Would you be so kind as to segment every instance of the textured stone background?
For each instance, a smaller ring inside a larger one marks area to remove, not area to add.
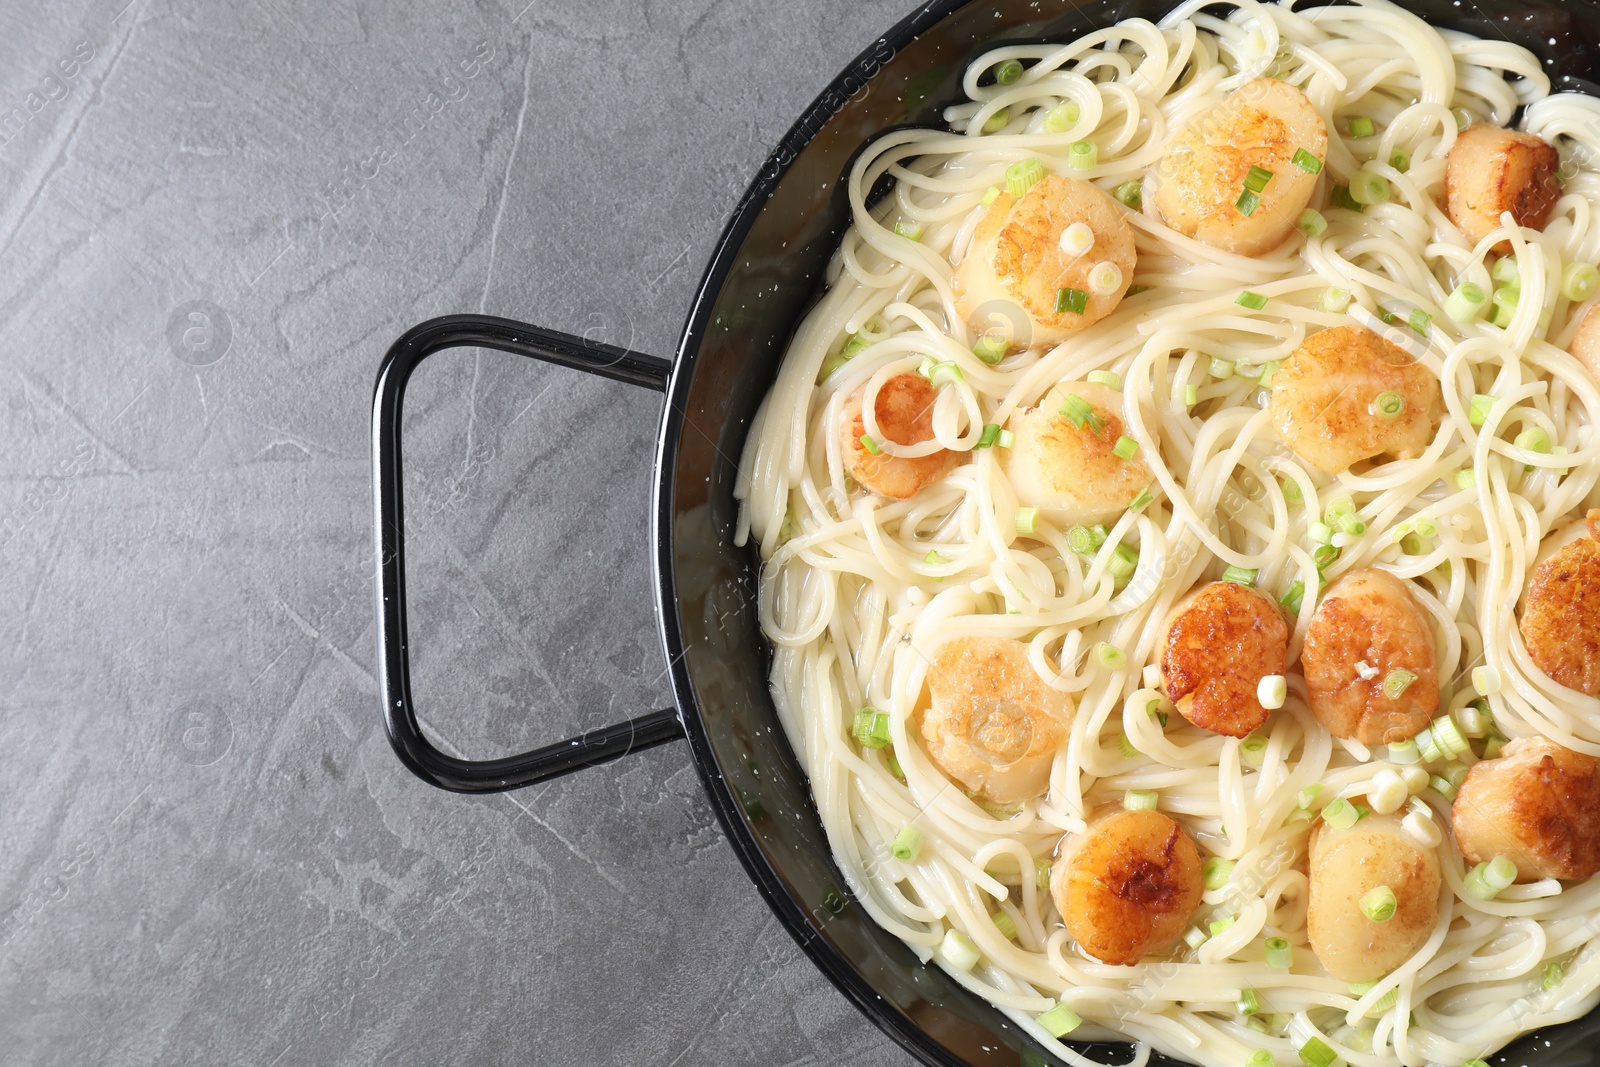
[[[893,1064],[909,1062],[822,980],[765,910],[720,835],[680,745],[517,794],[474,800],[432,791],[399,767],[380,732],[373,675],[367,416],[373,372],[388,341],[416,319],[480,309],[669,354],[712,241],[768,148],[833,74],[907,7],[906,0],[539,0],[206,4],[178,0],[65,0],[0,10],[0,296],[6,343],[0,359],[0,575],[0,1060],[22,1064]],[[643,548],[648,461],[659,401],[654,395],[493,354],[439,357],[412,388],[408,494],[418,701],[438,732],[467,755],[501,754],[666,702]]]

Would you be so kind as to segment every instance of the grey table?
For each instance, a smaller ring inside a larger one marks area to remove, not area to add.
[[[687,5],[584,0],[202,4],[186,0],[65,0],[0,12],[0,290],[5,328],[0,464],[0,1056],[6,1064],[897,1064],[910,1062],[823,981],[766,911],[721,836],[680,745],[515,794],[472,799],[438,793],[409,776],[391,755],[378,720],[373,669],[368,403],[377,360],[411,322],[450,311],[489,311],[668,355],[714,238],[769,147],[835,72],[907,7],[905,0],[691,0]],[[496,353],[442,355],[420,373],[409,404],[411,555],[418,702],[438,736],[470,756],[507,753],[668,700],[649,603],[644,512],[657,397]]]

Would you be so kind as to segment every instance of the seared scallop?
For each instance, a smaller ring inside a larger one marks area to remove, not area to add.
[[[1404,459],[1419,457],[1432,439],[1441,405],[1439,384],[1433,374],[1415,358],[1361,326],[1339,326],[1309,336],[1274,375],[1269,403],[1270,418],[1284,443],[1297,454],[1326,473],[1340,473],[1360,461],[1387,454]]]
[[[1156,810],[1120,811],[1095,821],[1083,836],[1064,843],[1051,871],[1051,892],[1067,928],[1084,952],[1107,965],[1134,965],[1149,953],[1163,950],[1178,937],[1198,907],[1204,890],[1201,860],[1195,843],[1177,822]]]
[[[970,793],[998,804],[1014,804],[1045,794],[1054,756],[1066,739],[1073,712],[1071,697],[1049,686],[1028,661],[1028,645],[1011,639],[967,637],[947,641],[934,652],[926,678],[931,701],[920,717],[920,732],[929,756],[942,771]]]
[[[1600,539],[1600,510],[1590,510],[1584,526],[1574,526],[1560,536],[1571,540],[1535,568],[1525,595],[1519,627],[1531,660],[1557,683],[1590,696],[1600,695]]]
[[[1309,625],[1302,654],[1302,670],[1307,684],[1310,708],[1320,722],[1336,737],[1356,740],[1367,745],[1387,744],[1411,738],[1429,723],[1440,702],[1433,635],[1425,612],[1410,591],[1408,583],[1383,570],[1361,569],[1344,574],[1329,587]]]
[[[1154,185],[1154,202],[1163,221],[1178,232],[1217,248],[1242,255],[1256,255],[1276,247],[1293,232],[1314,191],[1327,147],[1327,133],[1321,117],[1301,91],[1282,81],[1263,78],[1240,87],[1222,106],[1206,111],[1175,136],[1149,181]],[[1317,161],[1309,170],[1294,161],[1302,151],[1301,162]]]
[[[1113,451],[1124,432],[1122,393],[1097,383],[1070,382],[1058,384],[1033,408],[1017,412],[1007,423],[1015,437],[1011,448],[1000,450],[1000,461],[1022,506],[1036,508],[1061,525],[1107,523],[1121,515],[1140,492],[1153,486],[1152,471],[1138,455],[1125,461]]]
[[[1308,938],[1317,959],[1332,977],[1350,983],[1375,982],[1407,960],[1427,939],[1436,921],[1441,877],[1437,854],[1405,833],[1400,816],[1373,814],[1342,830],[1320,821],[1311,835],[1308,872],[1310,888],[1307,920]],[[1375,907],[1388,900],[1392,893],[1392,914]]]
[[[1020,199],[1001,192],[978,225],[970,248],[957,268],[952,284],[958,312],[980,332],[985,332],[999,319],[1011,328],[1014,347],[1052,346],[1110,314],[1120,302],[1132,280],[1136,262],[1134,235],[1123,208],[1098,188],[1086,181],[1050,175],[1037,182]]]
[[[1556,176],[1561,163],[1557,150],[1539,137],[1479,122],[1461,131],[1448,156],[1446,178],[1447,213],[1474,246],[1501,225],[1501,215],[1509,211],[1518,225],[1542,230],[1562,192]],[[1503,254],[1511,251],[1510,241],[1501,241],[1493,250]]]
[[[1262,677],[1284,674],[1289,630],[1276,604],[1253,589],[1231,581],[1217,581],[1204,586],[1181,602],[1169,616],[1160,667],[1168,696],[1187,720],[1215,733],[1242,738],[1259,728],[1271,713],[1259,702],[1258,689]]]
[[[1519,882],[1548,878],[1567,880],[1586,879],[1600,871],[1600,761],[1539,736],[1507,742],[1498,758],[1477,763],[1470,770],[1452,805],[1452,823],[1457,844],[1464,856],[1475,865],[1503,855],[1516,864]]]
[[[862,410],[863,394],[859,391],[848,400],[843,411],[842,452],[849,475],[866,488],[887,497],[905,500],[944,476],[960,459],[958,454],[941,448],[921,457],[896,457],[868,448]],[[938,390],[921,375],[906,373],[889,378],[877,392],[874,411],[879,432],[897,445],[912,446],[933,440],[932,414]]]
[[[1600,384],[1600,303],[1594,303],[1587,309],[1569,346],[1569,352],[1585,367],[1596,382]]]

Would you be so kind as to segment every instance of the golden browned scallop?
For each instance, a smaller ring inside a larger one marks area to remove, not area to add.
[[[1205,112],[1176,134],[1146,184],[1163,221],[1178,232],[1214,247],[1242,255],[1256,255],[1276,247],[1293,232],[1316,187],[1317,175],[1292,162],[1302,149],[1320,163],[1326,155],[1327,135],[1323,120],[1303,93],[1285,82],[1263,78],[1240,87],[1220,106]],[[1271,174],[1254,201],[1245,195],[1252,166]]]
[[[1501,225],[1501,215],[1509,211],[1518,225],[1542,230],[1562,192],[1556,176],[1560,166],[1559,152],[1539,137],[1479,122],[1461,131],[1448,155],[1446,178],[1447,214],[1471,244],[1476,244]],[[1511,252],[1510,241],[1501,241],[1493,250],[1502,254]]]
[[[1352,571],[1340,577],[1328,588],[1308,628],[1301,659],[1311,710],[1332,735],[1371,746],[1407,740],[1427,725],[1440,704],[1434,638],[1426,613],[1413,595],[1408,583],[1384,571],[1369,568]],[[1394,672],[1407,672],[1413,679],[1405,683],[1403,675],[1391,678]]]
[[[1274,375],[1269,402],[1270,417],[1283,443],[1311,464],[1328,473],[1340,473],[1360,461],[1388,454],[1404,459],[1419,457],[1432,439],[1442,403],[1438,381],[1426,366],[1373,332],[1358,326],[1339,326],[1309,336]],[[1387,415],[1379,412],[1379,399],[1391,393],[1400,398],[1400,411]]]
[[[1579,534],[1535,568],[1525,595],[1519,627],[1531,660],[1557,683],[1590,696],[1600,695],[1600,511],[1590,510],[1584,527],[1568,531],[1566,535]]]
[[[1028,661],[1028,645],[1011,639],[966,637],[949,641],[935,649],[926,678],[932,702],[920,714],[920,732],[931,759],[946,775],[973,794],[998,804],[1014,804],[1045,794],[1054,756],[1066,739],[1074,709],[1070,696],[1049,686]]]
[[[1062,526],[1109,522],[1120,516],[1139,493],[1153,485],[1154,477],[1140,455],[1124,460],[1113,452],[1124,431],[1122,393],[1099,383],[1070,382],[1057,385],[1034,408],[1019,411],[1007,422],[1015,437],[1011,448],[998,450],[1000,461],[1022,506],[1036,508]],[[1091,408],[1094,417],[1079,425],[1062,411],[1072,397],[1078,397]]]
[[[1569,352],[1585,367],[1596,382],[1600,382],[1600,303],[1594,303],[1584,312],[1578,328],[1569,346]]]
[[[1204,889],[1201,860],[1195,843],[1177,822],[1156,810],[1120,811],[1095,821],[1083,836],[1064,842],[1050,874],[1051,892],[1066,926],[1084,952],[1105,964],[1132,965],[1173,943],[1199,907]]]
[[[845,404],[842,421],[842,452],[849,475],[869,490],[894,499],[906,499],[944,476],[960,461],[957,453],[942,448],[922,457],[897,457],[870,451],[863,443],[862,391],[858,391]],[[932,413],[938,390],[921,375],[906,373],[890,377],[877,392],[874,412],[879,431],[896,444],[909,446],[933,440]]]
[[[1054,346],[1074,332],[1096,323],[1116,309],[1132,280],[1136,263],[1134,236],[1124,209],[1092,183],[1052,174],[1039,181],[1019,199],[1001,192],[982,219],[952,281],[957,311],[981,333],[997,318],[1013,327],[1013,347]],[[1070,239],[1082,233],[1091,241],[1081,253]],[[1073,310],[1071,290],[1083,295],[1083,309]]]
[[[1262,677],[1284,674],[1289,630],[1277,606],[1259,592],[1236,582],[1214,581],[1181,600],[1169,616],[1160,667],[1167,693],[1186,720],[1219,734],[1243,738],[1261,726],[1271,713],[1259,703],[1258,686]]]
[[[1308,872],[1310,885],[1307,921],[1308,939],[1318,960],[1333,978],[1350,983],[1374,982],[1396,968],[1422,946],[1436,923],[1441,876],[1436,850],[1422,846],[1403,830],[1400,816],[1372,814],[1343,831],[1319,820],[1311,835]],[[1377,922],[1363,911],[1363,899],[1385,885],[1396,898],[1392,918]]]
[[[1528,737],[1507,742],[1498,758],[1477,763],[1471,768],[1451,807],[1454,838],[1463,855],[1474,864],[1502,855],[1516,864],[1519,882],[1548,878],[1584,880],[1600,871],[1600,762],[1588,755],[1569,750],[1544,737]]]

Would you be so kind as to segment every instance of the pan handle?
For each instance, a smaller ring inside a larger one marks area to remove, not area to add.
[[[685,736],[675,711],[661,710],[514,756],[480,761],[462,759],[440,751],[422,734],[410,690],[403,541],[401,418],[406,385],[413,371],[431,354],[453,347],[493,348],[664,392],[671,368],[671,361],[504,319],[470,314],[432,319],[408,330],[390,349],[378,373],[374,398],[373,433],[375,532],[377,548],[377,644],[380,694],[388,737],[400,761],[423,780],[439,788],[464,793],[485,793],[515,789]]]

